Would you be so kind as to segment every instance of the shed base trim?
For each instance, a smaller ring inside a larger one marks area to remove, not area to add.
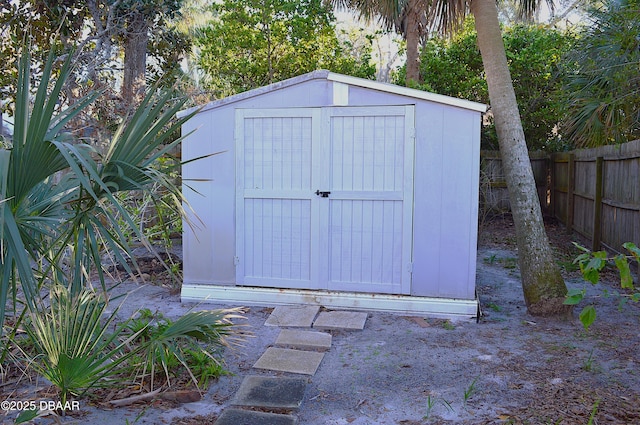
[[[437,318],[444,318],[458,320],[476,320],[478,312],[478,300],[457,299],[364,293],[314,290],[280,289],[257,287],[247,287],[205,284],[182,284],[181,297],[183,302],[195,301],[199,302],[228,303],[263,306],[299,304],[320,305],[328,308],[345,309],[370,310],[408,314],[419,314]]]

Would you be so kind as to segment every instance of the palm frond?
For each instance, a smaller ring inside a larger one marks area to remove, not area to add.
[[[16,97],[14,144],[12,150],[0,150],[0,307],[0,323],[4,321],[6,303],[12,296],[16,305],[21,288],[27,310],[34,314],[44,307],[37,304],[40,289],[45,282],[53,282],[67,288],[70,297],[80,296],[89,284],[92,272],[97,271],[103,290],[107,291],[102,261],[103,250],[107,249],[128,272],[132,273],[128,260],[131,256],[125,232],[131,232],[144,242],[144,238],[136,219],[127,210],[119,194],[131,191],[148,191],[155,186],[168,192],[178,212],[182,207],[180,190],[164,173],[154,168],[154,162],[183,140],[175,136],[182,125],[197,112],[175,119],[176,112],[184,106],[185,99],[176,96],[172,90],[151,90],[130,119],[126,120],[112,139],[107,153],[103,158],[89,145],[70,142],[65,130],[70,122],[101,93],[93,92],[68,107],[60,106],[59,98],[64,84],[71,72],[71,54],[59,70],[57,80],[53,83],[54,67],[53,53],[47,60],[34,99],[30,99],[30,58],[26,48],[20,60],[19,81]]]
[[[532,21],[536,13],[540,10],[543,0],[520,0],[517,4],[517,15],[519,19],[526,21]],[[550,12],[553,12],[555,9],[555,2],[552,0],[544,0],[544,2],[548,7]]]
[[[19,89],[16,98],[16,106],[13,147],[9,166],[8,183],[8,193],[12,198],[11,203],[14,207],[19,204],[35,185],[57,172],[66,168],[67,164],[56,148],[50,142],[58,137],[64,125],[95,99],[100,94],[95,92],[83,98],[72,107],[56,114],[60,92],[71,71],[70,55],[61,68],[56,83],[50,92],[49,86],[54,58],[53,51],[49,56],[45,65],[35,98],[32,105],[29,98],[30,60],[28,49],[25,49],[20,61],[20,68],[18,85]]]
[[[592,147],[605,144],[622,143],[640,137],[640,115],[637,108],[640,103],[640,75],[638,71],[640,64],[640,11],[637,6],[611,3],[607,7],[590,11],[594,23],[586,28],[573,51],[564,61],[575,66],[576,70],[570,74],[565,88],[568,94],[568,117],[564,123],[564,131],[573,143],[581,147]]]
[[[2,212],[2,217],[0,220],[3,226],[2,252],[0,260],[0,265],[3,271],[2,276],[2,281],[0,287],[0,318],[4,323],[4,315],[9,291],[16,295],[16,277],[12,272],[15,268],[24,293],[25,300],[29,306],[33,307],[37,296],[37,287],[30,263],[29,258],[22,253],[28,252],[23,243],[19,228],[11,211],[3,202],[0,206],[0,212]]]
[[[63,404],[69,395],[81,395],[89,389],[104,384],[107,378],[112,378],[122,372],[120,365],[137,354],[127,348],[132,338],[137,338],[136,333],[123,341],[119,339],[122,335],[123,327],[116,326],[114,332],[109,331],[113,325],[119,306],[110,315],[106,314],[107,300],[93,292],[84,290],[74,296],[66,287],[58,285],[51,289],[51,301],[49,306],[41,305],[37,311],[30,314],[29,319],[24,328],[36,347],[36,352],[43,354],[33,360],[33,364],[40,373],[60,389]]]
[[[170,364],[176,360],[190,376],[195,385],[199,385],[185,358],[185,349],[189,343],[194,344],[204,343],[208,346],[228,346],[242,340],[243,336],[238,330],[238,325],[233,323],[232,319],[242,319],[242,309],[238,308],[227,309],[203,311],[191,311],[174,321],[168,321],[162,318],[156,325],[148,324],[145,328],[146,332],[141,334],[147,338],[143,345],[143,361],[139,375],[143,378],[149,374],[151,383],[151,390],[154,386],[154,379],[158,369],[162,370],[168,383],[170,379]]]
[[[427,27],[433,32],[445,35],[453,35],[457,30],[461,28],[467,15],[468,7],[466,0],[429,0],[425,7],[426,11]]]
[[[370,21],[377,19],[384,25],[387,30],[396,29],[400,28],[400,19],[403,9],[410,0],[325,0],[325,4],[341,9],[350,9],[359,13],[360,18]]]

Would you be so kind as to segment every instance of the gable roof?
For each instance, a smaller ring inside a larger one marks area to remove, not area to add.
[[[487,111],[487,105],[463,99],[432,93],[424,91],[386,83],[355,77],[345,75],[324,70],[317,70],[302,75],[261,87],[210,102],[202,106],[194,107],[180,112],[179,117],[188,114],[197,110],[204,111],[225,105],[254,97],[273,91],[282,89],[309,81],[319,79],[365,88],[378,91],[400,95],[466,109],[482,113]]]

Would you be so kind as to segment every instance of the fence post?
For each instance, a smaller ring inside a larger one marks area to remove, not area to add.
[[[573,230],[574,208],[574,201],[575,179],[575,154],[571,153],[568,158],[567,193],[567,213],[565,225],[568,233],[571,234]]]
[[[601,241],[601,220],[602,214],[603,180],[603,165],[604,161],[602,156],[596,157],[596,176],[594,200],[594,217],[593,228],[592,247],[592,251],[597,251],[600,249]]]

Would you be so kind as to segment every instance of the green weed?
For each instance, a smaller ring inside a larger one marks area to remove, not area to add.
[[[427,420],[430,417],[432,409],[433,409],[436,403],[436,399],[434,398],[430,395],[428,395],[427,398],[427,409],[426,413],[423,418],[423,419]]]
[[[486,264],[492,265],[493,264],[496,262],[497,256],[496,254],[492,254],[491,256],[483,258],[483,262]]]
[[[588,372],[595,372],[596,368],[596,364],[593,357],[593,350],[591,350],[588,357],[587,357],[583,363],[582,368],[584,370]]]
[[[445,320],[442,325],[442,327],[446,330],[453,330],[455,329],[455,325],[449,320]]]
[[[500,312],[502,311],[502,307],[494,303],[489,303],[488,302],[487,307],[495,312]]]
[[[512,257],[508,257],[501,260],[501,262],[504,268],[507,269],[516,269],[518,264],[517,263],[517,259]]]
[[[464,406],[466,406],[468,401],[477,391],[476,385],[478,378],[479,377],[476,377],[464,392]]]
[[[587,425],[593,425],[594,423],[595,418],[597,414],[599,403],[600,405],[600,400],[597,400],[594,404],[592,408],[592,410]]]

